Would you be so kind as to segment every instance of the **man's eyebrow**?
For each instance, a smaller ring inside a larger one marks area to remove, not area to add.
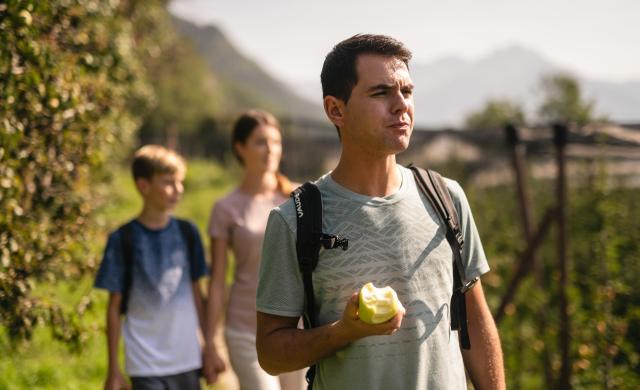
[[[380,90],[384,91],[389,90],[395,88],[395,84],[388,84],[383,83],[372,86],[366,90],[369,92],[371,92]],[[402,86],[401,85],[401,89],[405,89],[407,88],[411,90],[415,89],[413,84],[407,84]]]
[[[378,90],[389,90],[393,88],[394,86],[391,84],[386,84],[382,83],[370,87],[369,86],[368,91],[371,92]]]

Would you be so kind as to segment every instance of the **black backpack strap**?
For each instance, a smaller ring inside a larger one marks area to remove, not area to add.
[[[295,207],[297,224],[296,243],[296,249],[299,268],[302,276],[305,298],[305,306],[303,318],[304,328],[309,329],[315,327],[317,323],[314,292],[313,288],[312,273],[318,262],[322,233],[322,204],[320,192],[316,185],[311,182],[307,182],[292,192]],[[312,365],[306,373],[308,389],[312,388],[316,370],[316,366]]]
[[[295,190],[290,194],[294,201],[297,223],[296,250],[299,268],[302,276],[305,299],[305,305],[303,319],[305,330],[317,326],[317,315],[313,285],[312,274],[317,265],[321,247],[327,249],[340,248],[348,250],[348,240],[337,235],[322,233],[322,201],[320,192],[317,186],[311,182],[307,182]],[[306,377],[309,390],[312,388],[316,370],[316,366],[312,365],[307,372]]]
[[[195,258],[195,251],[196,239],[194,230],[190,223],[187,220],[176,218],[177,223],[178,222],[182,237],[185,241],[187,249],[187,254],[189,265],[189,269],[192,282],[197,272],[196,268],[197,264]]]
[[[466,310],[466,302],[463,295],[477,282],[478,278],[468,281],[466,279],[464,266],[462,260],[462,251],[464,243],[460,222],[452,199],[442,176],[433,170],[426,170],[413,166],[409,166],[413,173],[419,189],[423,192],[446,226],[446,237],[453,253],[454,284],[450,306],[451,316],[451,328],[459,331],[460,343],[465,350],[470,348]]]
[[[123,315],[127,312],[129,298],[133,275],[133,260],[134,256],[133,235],[133,221],[131,221],[118,228],[121,244],[121,251],[123,263],[123,287],[121,293],[121,297],[120,314]]]
[[[296,250],[299,268],[302,275],[305,297],[305,308],[303,317],[305,328],[313,328],[316,324],[315,302],[313,292],[312,273],[317,264],[321,245],[320,241],[322,234],[322,205],[320,192],[315,184],[307,182],[295,190],[291,195],[293,198],[296,211],[297,228],[296,241]]]

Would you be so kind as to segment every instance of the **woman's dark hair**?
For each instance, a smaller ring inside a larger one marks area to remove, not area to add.
[[[236,121],[233,127],[231,140],[232,152],[240,164],[244,165],[242,158],[237,152],[235,145],[239,143],[244,145],[253,132],[259,126],[263,125],[275,127],[281,132],[280,124],[276,117],[265,111],[253,109],[242,113]],[[278,191],[287,197],[293,191],[294,187],[288,178],[279,172],[275,172],[278,185]]]
[[[242,113],[236,121],[233,127],[231,140],[232,152],[241,165],[245,165],[241,157],[236,151],[235,146],[238,143],[244,145],[252,133],[254,129],[261,125],[265,125],[274,127],[280,130],[280,125],[277,119],[271,114],[265,111],[257,110],[253,109]]]

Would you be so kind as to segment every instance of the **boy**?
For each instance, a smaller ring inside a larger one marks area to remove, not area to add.
[[[95,287],[110,291],[107,311],[108,373],[104,389],[112,390],[130,387],[118,364],[118,348],[121,325],[121,315],[125,316],[121,327],[124,334],[126,372],[130,377],[134,390],[157,389],[200,389],[201,349],[197,331],[202,329],[203,298],[197,280],[206,274],[203,248],[197,229],[193,224],[172,217],[172,213],[183,192],[183,183],[186,167],[184,160],[176,153],[158,145],[147,145],[136,151],[132,165],[132,172],[136,187],[143,200],[143,208],[138,217],[112,233],[109,237],[103,260],[96,278]]]

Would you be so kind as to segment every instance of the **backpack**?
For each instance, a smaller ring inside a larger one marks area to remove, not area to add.
[[[124,285],[121,293],[122,297],[120,309],[120,314],[125,315],[127,311],[130,291],[133,279],[134,252],[133,237],[133,228],[134,220],[133,220],[117,228],[121,239],[121,246],[124,268]],[[189,265],[189,270],[191,275],[195,275],[196,262],[194,257],[196,241],[195,234],[189,222],[183,219],[175,218],[178,223],[181,235],[185,242],[187,247],[187,254]]]
[[[322,228],[322,203],[320,191],[314,183],[307,182],[291,193],[294,202],[297,222],[296,247],[299,268],[302,276],[305,299],[305,306],[303,318],[305,329],[314,328],[317,324],[317,318],[312,279],[312,274],[317,265],[321,247],[327,249],[340,248],[348,250],[348,239],[337,235],[323,233]],[[425,170],[411,165],[407,167],[412,171],[419,191],[425,195],[442,220],[446,227],[446,237],[453,253],[453,288],[450,306],[451,330],[459,330],[459,342],[463,349],[470,349],[464,294],[480,279],[476,277],[467,284],[462,261],[462,252],[464,241],[458,216],[452,199],[442,176],[433,170]],[[314,364],[308,370],[306,375],[308,390],[312,388],[316,368]]]

